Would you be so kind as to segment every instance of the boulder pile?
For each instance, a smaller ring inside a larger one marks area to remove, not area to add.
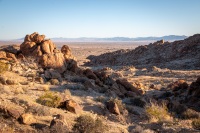
[[[20,50],[23,55],[27,57],[28,56],[32,56],[36,58],[37,58],[39,64],[44,68],[52,68],[57,70],[61,73],[63,73],[65,71],[70,69],[74,71],[77,67],[77,63],[76,63],[75,59],[71,53],[71,51],[68,46],[64,45],[61,49],[61,51],[57,49],[54,43],[49,39],[45,39],[45,35],[40,35],[36,32],[33,33],[33,34],[25,36],[24,41],[20,46]]]

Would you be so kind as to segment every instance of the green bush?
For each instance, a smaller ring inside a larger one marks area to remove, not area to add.
[[[8,70],[8,64],[4,63],[5,62],[0,61],[0,73],[2,73]]]
[[[36,101],[36,102],[46,106],[53,107],[58,107],[60,105],[61,99],[61,97],[57,94],[49,91],[47,92],[43,95],[39,97]]]
[[[76,119],[76,123],[73,128],[74,133],[75,132],[82,133],[104,133],[106,131],[106,127],[103,123],[101,119],[97,118],[96,120],[94,119],[89,115],[82,115]]]
[[[194,128],[200,130],[200,118],[198,119],[194,119],[192,122],[193,129]]]

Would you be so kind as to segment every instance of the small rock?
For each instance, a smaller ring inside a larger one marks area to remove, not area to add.
[[[12,118],[18,119],[24,112],[24,108],[23,108],[20,106],[10,103],[5,103],[1,102],[0,105],[1,103],[0,107],[0,111],[4,113],[9,116],[14,117]]]
[[[53,133],[68,133],[69,131],[69,130],[63,121],[64,121],[64,117],[62,115],[58,114],[59,115],[54,115],[53,118],[55,118],[51,121],[50,126],[50,131]]]
[[[78,103],[77,103],[73,100],[67,100],[66,103],[66,110],[71,111],[69,112],[76,113],[77,114],[81,112],[81,108]]]
[[[30,125],[37,122],[33,115],[31,114],[24,114],[20,116],[20,120],[23,124]]]
[[[15,85],[16,83],[14,80],[8,79],[6,81],[7,86],[8,85]]]
[[[108,101],[110,102],[106,102],[106,106],[110,113],[117,114],[115,115],[120,115],[120,112],[118,107],[116,103],[112,101]]]
[[[96,80],[97,78],[97,77],[93,72],[92,70],[88,69],[87,69],[83,72],[88,78]]]
[[[7,81],[6,77],[0,76],[0,83],[4,85],[6,84],[6,79]]]

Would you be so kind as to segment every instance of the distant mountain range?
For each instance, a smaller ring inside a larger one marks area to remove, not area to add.
[[[178,40],[183,40],[188,37],[184,35],[183,36],[175,35],[168,35],[170,36],[154,37],[139,37],[133,38],[123,37],[119,37],[103,38],[92,38],[88,37],[74,38],[61,38],[63,37],[57,38],[50,38],[52,41],[57,42],[126,42],[124,41],[129,42],[135,41],[142,42],[152,42],[160,40],[171,41],[169,42],[173,41]],[[19,38],[21,39],[9,40],[5,40],[8,41],[15,41],[19,42],[23,41],[24,38]],[[1,41],[3,41],[2,39]]]
[[[162,40],[162,39],[166,41],[169,41],[182,40],[188,37],[186,36],[169,35],[170,36],[156,37],[139,37],[135,38],[121,37],[104,38],[88,38],[84,37],[80,38],[51,38],[53,41],[58,42],[70,42],[68,41],[73,42],[118,42],[123,41],[121,42],[126,41],[153,41]]]

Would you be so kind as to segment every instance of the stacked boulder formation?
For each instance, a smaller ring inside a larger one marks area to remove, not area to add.
[[[77,63],[76,63],[75,59],[71,53],[71,51],[69,47],[65,45],[61,48],[61,51],[57,49],[54,43],[49,39],[45,39],[45,35],[40,35],[36,32],[34,32],[34,33],[30,35],[26,35],[25,39],[24,37],[24,42],[20,45],[20,49],[21,53],[25,56],[31,56],[36,57],[39,64],[44,68],[52,68],[57,70],[61,73],[62,73],[67,70],[71,70],[75,72],[77,67]]]

